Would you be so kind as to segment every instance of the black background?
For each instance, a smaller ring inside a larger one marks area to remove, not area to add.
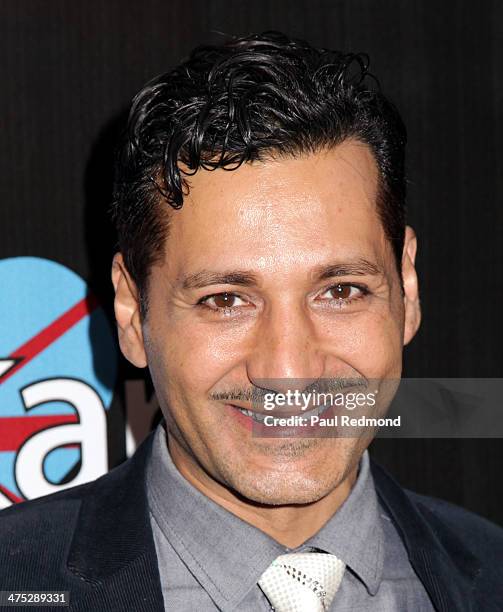
[[[131,98],[147,80],[177,63],[198,43],[222,40],[221,34],[241,34],[275,28],[322,46],[370,53],[372,67],[389,97],[397,104],[408,128],[409,221],[419,236],[418,272],[420,276],[424,319],[420,332],[405,354],[405,375],[412,377],[500,377],[502,373],[502,288],[503,172],[501,155],[503,92],[500,69],[503,58],[503,2],[349,0],[345,1],[299,0],[264,1],[218,0],[66,1],[2,0],[0,24],[0,258],[31,254],[66,264],[86,279],[109,307],[110,301],[109,266],[114,240],[105,212],[110,197],[112,149],[122,114]],[[503,480],[499,472],[503,464],[502,440],[377,440],[371,449],[375,457],[391,469],[401,483],[421,492],[451,500],[503,524]],[[124,377],[139,376],[123,364]]]

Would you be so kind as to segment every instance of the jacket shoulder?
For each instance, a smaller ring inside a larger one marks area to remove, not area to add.
[[[6,536],[9,528],[14,528],[21,524],[25,527],[41,520],[45,524],[49,524],[52,522],[59,522],[58,519],[62,513],[66,513],[68,509],[78,507],[82,498],[89,494],[94,482],[84,484],[61,491],[29,500],[20,502],[0,511],[0,542],[2,542],[2,538]]]
[[[446,531],[451,532],[474,554],[485,564],[491,565],[496,563],[500,565],[503,558],[503,528],[488,520],[470,511],[449,502],[440,499],[419,494],[405,489],[407,495],[417,508],[439,539],[443,539],[447,536]]]
[[[37,589],[44,582],[55,584],[59,583],[59,573],[61,569],[61,560],[66,558],[72,542],[82,503],[85,499],[101,495],[101,491],[107,489],[107,484],[113,477],[112,470],[97,480],[48,495],[16,504],[0,511],[0,583],[13,586],[17,583],[25,585],[32,585],[32,577],[37,577]]]
[[[90,489],[83,484],[78,491],[71,489],[14,505],[0,512],[0,583],[6,589],[15,588],[51,590],[57,587],[63,589],[66,583],[61,579],[61,561],[65,556],[72,540],[82,496]]]
[[[0,512],[0,584],[2,589],[64,591],[70,591],[73,610],[160,610],[162,600],[154,546],[148,514],[144,483],[146,461],[149,455],[152,437],[150,435],[138,448],[133,456],[94,481],[53,494],[15,505]],[[130,590],[131,582],[136,580],[135,588]]]

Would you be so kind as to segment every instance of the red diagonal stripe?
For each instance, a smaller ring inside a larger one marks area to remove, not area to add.
[[[18,503],[25,500],[15,494],[4,486],[0,484],[0,492],[4,494],[12,503]]]
[[[91,313],[98,305],[98,301],[94,295],[90,294],[76,304],[8,356],[11,359],[21,359],[18,363],[5,373],[0,379],[1,384],[49,346],[83,318]]]
[[[36,432],[57,425],[79,422],[76,414],[69,414],[67,415],[26,416],[12,417],[0,417],[0,452],[5,451],[17,451],[24,443],[26,439]]]

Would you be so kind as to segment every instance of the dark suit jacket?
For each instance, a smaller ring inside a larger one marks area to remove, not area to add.
[[[93,482],[48,496],[16,505],[0,512],[0,590],[70,590],[70,610],[101,612],[110,611],[151,612],[164,610],[155,548],[149,520],[145,488],[145,469],[152,443],[151,434],[130,460]],[[373,463],[372,470],[380,500],[394,519],[407,547],[412,564],[428,592],[436,609],[447,612],[503,610],[503,530],[483,519],[450,504],[405,491],[380,467]]]

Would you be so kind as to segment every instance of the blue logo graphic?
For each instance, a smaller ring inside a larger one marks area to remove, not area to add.
[[[33,257],[0,259],[0,508],[24,499],[35,497],[94,479],[108,469],[106,439],[106,410],[110,407],[117,374],[117,346],[114,334],[103,310],[89,292],[85,282],[74,272],[55,262]]]

